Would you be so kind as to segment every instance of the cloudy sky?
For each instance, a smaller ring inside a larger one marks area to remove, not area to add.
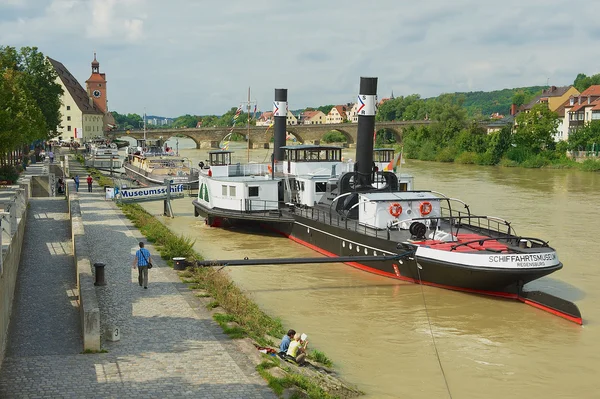
[[[165,116],[186,114],[220,114],[246,100],[249,85],[260,110],[270,110],[274,88],[287,88],[290,109],[353,101],[357,93],[360,76],[377,76],[379,98],[417,93],[427,97],[446,92],[488,90],[534,85],[570,85],[579,71],[590,75],[600,72],[600,27],[595,16],[600,14],[600,2],[588,2],[581,6],[557,0],[506,0],[502,1],[460,0],[410,0],[282,1],[148,0],[0,0],[0,45],[37,46],[45,54],[61,62],[83,83],[89,76],[94,49],[98,54],[101,71],[107,73],[109,108],[122,113],[137,112]]]

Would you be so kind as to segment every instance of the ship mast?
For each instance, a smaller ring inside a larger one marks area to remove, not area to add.
[[[250,160],[250,100],[250,87],[248,88],[247,107],[247,157],[247,161],[249,164]]]

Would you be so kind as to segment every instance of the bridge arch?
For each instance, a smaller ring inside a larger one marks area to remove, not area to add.
[[[345,138],[347,144],[354,144],[355,142],[354,136],[346,130],[342,128],[340,128],[336,126],[330,129],[326,132],[322,134],[321,139],[321,140],[330,132],[338,132],[342,134]]]
[[[393,127],[385,126],[376,130],[378,138],[382,136],[380,135],[384,135],[385,138],[393,138],[395,143],[401,143],[402,141],[402,128],[397,127],[399,128]]]
[[[294,127],[290,125],[287,125],[286,128],[286,136],[289,135],[291,135],[296,138],[296,141],[301,144],[304,144],[304,138],[299,134],[297,129],[294,129]]]

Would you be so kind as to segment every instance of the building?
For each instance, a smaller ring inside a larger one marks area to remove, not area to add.
[[[348,103],[346,106],[347,111],[347,115],[346,117],[349,122],[353,123],[357,123],[358,121],[358,105],[357,103],[351,104],[353,103]]]
[[[583,126],[594,120],[600,120],[600,85],[594,85],[583,91],[580,95],[572,96],[566,101],[562,105],[564,112],[563,118],[559,127],[559,131],[554,140],[568,140],[569,134]]]
[[[271,111],[266,111],[268,112],[263,112],[258,118],[256,121],[256,126],[270,126],[273,122],[273,112]]]
[[[286,120],[286,125],[297,125],[298,123],[298,119],[293,115],[289,109],[288,108]]]
[[[323,112],[319,111],[304,111],[301,116],[302,124],[325,124],[326,122],[326,116]]]
[[[257,118],[256,122],[256,126],[271,126],[274,122],[274,117],[272,111],[268,111],[263,113]],[[288,109],[286,119],[286,125],[298,125],[298,120]]]
[[[347,107],[344,105],[336,105],[330,110],[326,117],[326,124],[335,124],[344,123],[347,119]]]
[[[549,88],[543,90],[541,94],[537,96],[527,104],[522,106],[519,110],[526,112],[530,110],[535,105],[539,103],[547,103],[550,110],[555,112],[570,96],[576,96],[580,94],[578,90],[572,86],[566,86],[560,87],[552,86]]]
[[[92,138],[103,135],[104,120],[104,114],[75,78],[63,64],[47,56],[47,59],[55,70],[58,76],[57,81],[61,86],[63,90],[60,112],[62,117],[61,123],[57,130],[59,139],[66,141],[77,141],[81,143],[87,141]]]
[[[92,72],[86,83],[87,93],[90,98],[92,98],[96,106],[103,114],[103,132],[112,130],[116,125],[114,118],[108,109],[107,84],[105,73],[100,73],[100,65],[96,58],[96,53],[94,53],[94,59],[91,64]]]

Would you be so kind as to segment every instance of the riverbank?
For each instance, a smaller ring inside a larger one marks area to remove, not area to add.
[[[205,308],[211,311],[213,318],[232,339],[242,341],[237,343],[241,350],[248,354],[260,375],[266,380],[275,393],[282,396],[287,390],[286,397],[331,398],[352,398],[362,395],[361,391],[340,379],[336,372],[330,368],[332,363],[323,352],[314,349],[308,353],[308,366],[300,367],[268,354],[260,355],[260,351],[266,352],[277,351],[279,337],[283,336],[285,332],[280,320],[269,317],[234,284],[229,277],[217,268],[190,268],[185,271],[178,272],[181,279],[201,302]],[[183,235],[177,236],[155,218],[136,204],[123,204],[119,206],[123,212],[155,247],[172,267],[172,257],[185,257],[189,263],[203,258],[193,250],[194,242]]]

